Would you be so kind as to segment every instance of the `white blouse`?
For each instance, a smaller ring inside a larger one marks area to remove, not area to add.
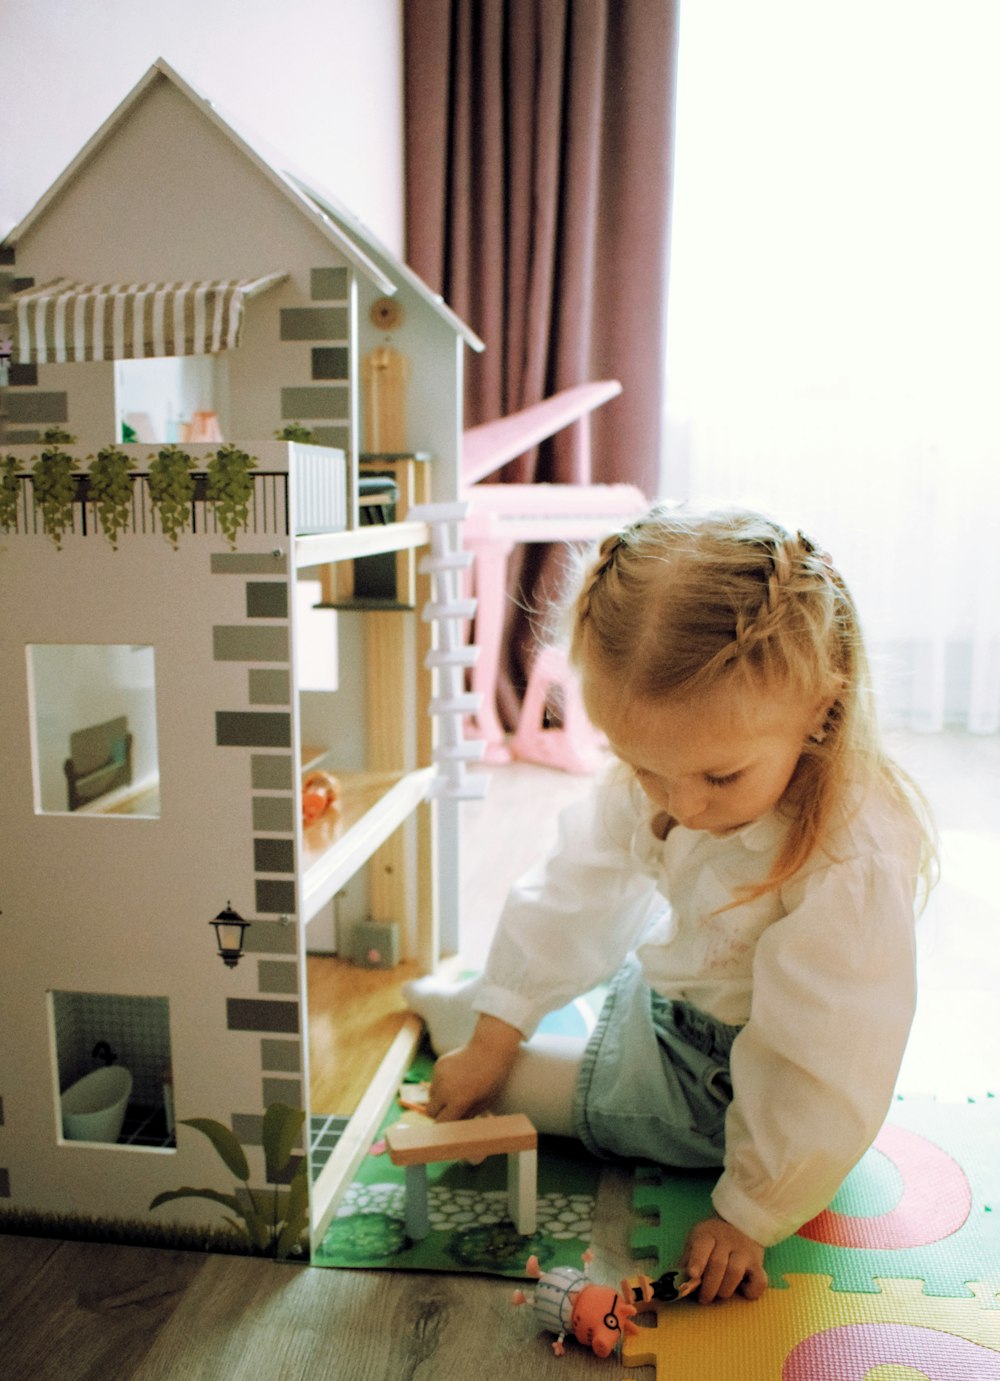
[[[720,912],[738,887],[767,877],[787,827],[775,812],[722,838],[676,826],[662,842],[652,833],[654,810],[625,770],[612,763],[586,798],[562,812],[556,845],[547,859],[512,888],[500,919],[474,1008],[502,1019],[530,1037],[542,1017],[612,976],[634,947],[649,985],[666,998],[686,1000],[724,1023],[742,1025],[730,1054],[734,1097],[727,1116],[724,1170],[712,1194],[717,1213],[765,1246],[784,1239],[829,1204],[846,1175],[875,1139],[889,1106],[916,1004],[914,895],[919,853],[918,827],[881,786],[861,794],[827,844],[780,890]]]

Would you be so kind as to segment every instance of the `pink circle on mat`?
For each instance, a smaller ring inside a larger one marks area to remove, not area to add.
[[[830,1245],[858,1248],[897,1249],[922,1246],[939,1241],[957,1231],[969,1216],[972,1198],[969,1183],[960,1166],[942,1149],[915,1133],[897,1126],[885,1124],[872,1148],[889,1158],[898,1170],[904,1183],[900,1202],[891,1211],[869,1217],[851,1216],[827,1209],[799,1229],[799,1236]]]
[[[798,1344],[786,1358],[781,1374],[781,1381],[864,1381],[872,1368],[879,1365],[907,1366],[924,1373],[932,1381],[1000,1381],[1000,1353],[948,1333],[916,1326],[884,1323],[844,1325],[822,1331]]]

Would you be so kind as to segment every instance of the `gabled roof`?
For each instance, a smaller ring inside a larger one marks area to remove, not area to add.
[[[301,175],[290,170],[289,160],[269,148],[259,136],[249,134],[215,106],[213,102],[190,86],[162,57],[152,65],[31,210],[3,239],[3,244],[14,246],[49,210],[69,184],[83,174],[90,161],[114,133],[155,82],[167,80],[216,126],[338,251],[373,283],[379,292],[389,295],[396,293],[399,280],[405,281],[449,327],[456,331],[473,349],[483,350],[483,343],[412,271],[374,237],[369,229],[325,192],[313,190]]]
[[[291,179],[303,197],[314,204],[320,211],[351,234],[362,236],[371,255],[389,271],[398,275],[446,321],[461,336],[470,347],[478,351],[486,349],[484,343],[447,305],[439,294],[434,293],[424,281],[407,265],[399,260],[383,245],[362,222],[327,193],[314,188],[293,173],[288,173]]]

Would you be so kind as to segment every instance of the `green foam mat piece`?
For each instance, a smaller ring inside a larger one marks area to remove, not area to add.
[[[878,1293],[878,1279],[918,1279],[929,1296],[984,1299],[987,1307],[1000,1308],[1000,1126],[1000,1100],[989,1096],[963,1103],[945,1103],[923,1098],[897,1098],[876,1144],[851,1172],[828,1210],[794,1236],[768,1250],[765,1262],[772,1286],[784,1287],[784,1275],[816,1274],[830,1277],[833,1291]],[[675,1266],[690,1227],[712,1212],[710,1194],[718,1173],[672,1171],[643,1167],[637,1171],[633,1205],[640,1220],[632,1235],[632,1250],[651,1276]]]

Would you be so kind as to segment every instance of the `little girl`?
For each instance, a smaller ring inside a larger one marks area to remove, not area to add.
[[[428,1108],[439,1120],[461,1119],[485,1110],[526,1112],[541,1131],[578,1136],[594,1153],[685,1167],[723,1166],[712,1195],[715,1215],[691,1230],[681,1264],[705,1301],[765,1290],[764,1251],[821,1211],[877,1135],[890,1103],[915,1005],[914,897],[918,878],[929,872],[931,849],[918,798],[879,746],[860,627],[851,597],[828,557],[808,540],[751,511],[692,516],[657,507],[602,544],[571,609],[571,650],[589,714],[615,755],[587,798],[562,813],[558,843],[546,861],[510,890],[482,977],[453,989],[426,978],[407,989],[438,1055]],[[589,1042],[533,1035],[543,1016],[610,978],[609,993]]]

